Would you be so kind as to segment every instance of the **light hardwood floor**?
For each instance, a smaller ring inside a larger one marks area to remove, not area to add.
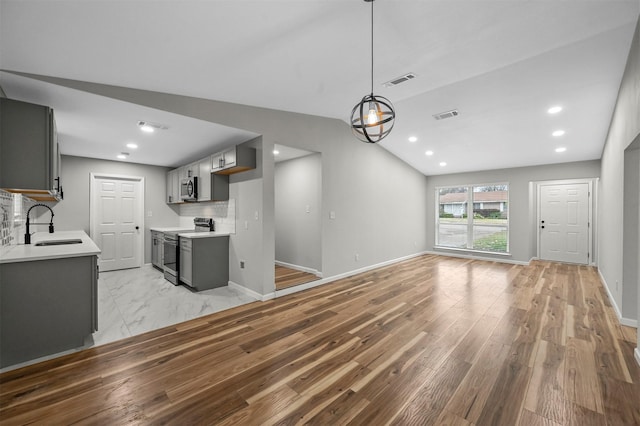
[[[315,275],[307,272],[304,272],[279,265],[275,265],[275,289],[279,290],[320,279]]]
[[[426,255],[271,301],[258,302],[0,375],[0,417],[2,424],[177,424],[269,425],[273,424],[368,425],[640,425],[640,370],[633,357],[635,330],[619,325],[594,268],[539,262],[523,266]]]

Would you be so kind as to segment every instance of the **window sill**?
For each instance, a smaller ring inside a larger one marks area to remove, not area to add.
[[[438,250],[455,252],[471,254],[492,255],[506,257],[512,257],[511,252],[496,252],[468,249],[457,248],[442,246],[434,246],[434,250]]]

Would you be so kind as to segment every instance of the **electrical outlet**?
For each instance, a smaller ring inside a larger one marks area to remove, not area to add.
[[[243,269],[245,268],[245,261],[240,261],[240,268]]]
[[[336,217],[336,215],[334,211],[331,211],[330,214],[330,219],[335,219]]]
[[[244,221],[244,226],[245,230],[248,230],[249,228],[249,223],[248,221]]]
[[[257,220],[259,219],[259,213],[260,212],[256,211],[254,213],[254,219]]]
[[[356,253],[355,256],[355,260],[356,262],[359,261],[359,254]]]
[[[310,213],[310,205],[306,205],[305,211],[307,212],[305,213]]]
[[[152,217],[152,211],[148,210],[150,211],[147,211],[147,217]]]
[[[619,290],[619,283],[617,279],[615,283],[616,287],[616,292],[620,291]]]

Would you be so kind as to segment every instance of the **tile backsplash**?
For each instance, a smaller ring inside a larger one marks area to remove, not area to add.
[[[193,225],[192,221],[194,217],[212,217],[215,222],[215,231],[220,232],[235,234],[236,230],[236,199],[231,199],[227,201],[223,201],[206,203],[186,203],[180,205],[181,226],[183,226],[183,222],[190,222],[189,226]]]
[[[0,236],[0,246],[14,245],[18,244],[22,239],[25,232],[26,213],[36,202],[27,197],[2,190],[0,190],[0,219],[1,223]]]

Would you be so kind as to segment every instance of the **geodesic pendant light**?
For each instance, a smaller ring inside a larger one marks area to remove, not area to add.
[[[393,127],[395,119],[395,111],[391,102],[387,99],[381,96],[375,96],[373,93],[373,57],[373,0],[363,0],[371,3],[371,94],[364,96],[360,102],[352,108],[351,119],[351,127],[355,136],[361,141],[369,143],[377,143],[389,134]]]

